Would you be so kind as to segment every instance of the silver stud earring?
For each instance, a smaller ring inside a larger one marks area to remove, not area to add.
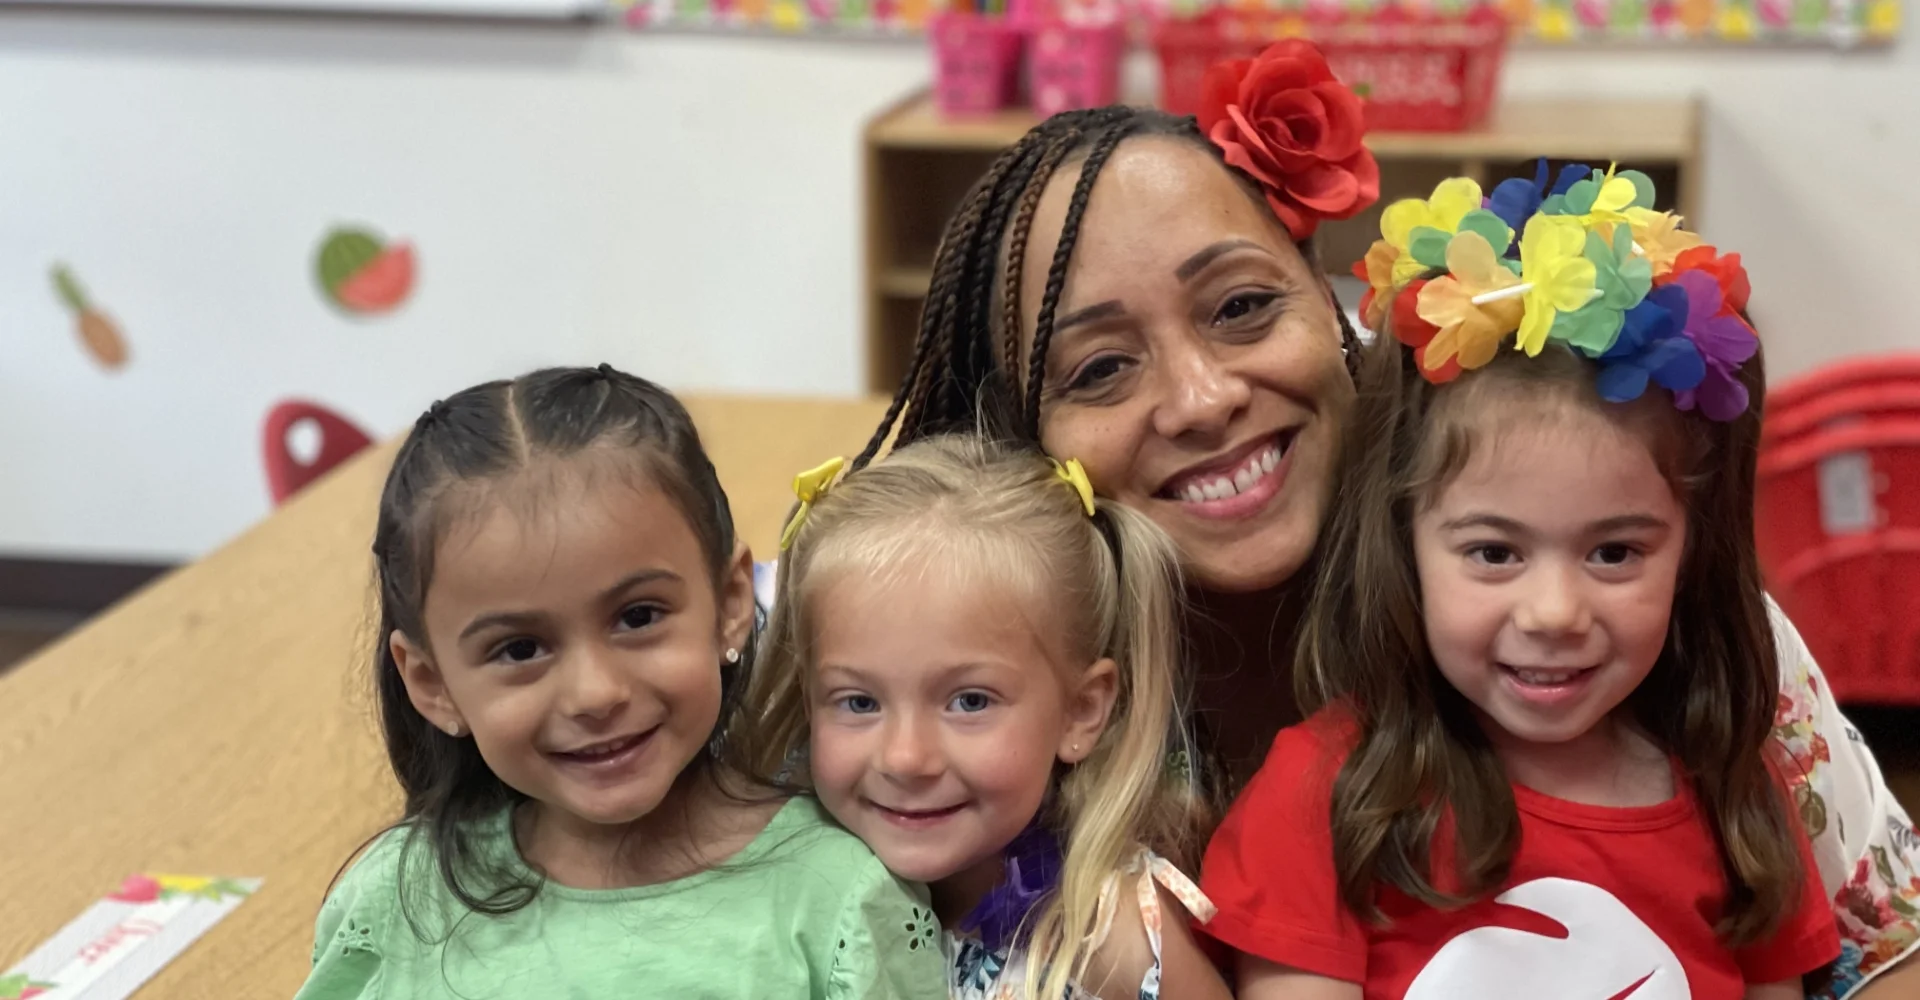
[[[729,648],[725,651],[724,658],[729,665],[737,665],[741,659],[741,652],[736,648]]]

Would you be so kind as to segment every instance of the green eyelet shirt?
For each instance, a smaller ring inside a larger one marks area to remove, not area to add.
[[[317,921],[312,971],[296,1000],[341,1000],[384,997],[459,1000],[690,998],[895,998],[941,1000],[946,996],[939,927],[922,888],[893,877],[862,843],[836,826],[813,799],[801,796],[785,804],[749,846],[721,866],[671,883],[614,890],[580,890],[548,883],[529,906],[500,918],[465,911],[445,887],[423,841],[408,852],[400,872],[405,829],[387,832],[357,861],[330,894]],[[518,864],[506,813],[490,824],[482,848]],[[414,923],[399,908],[403,883]]]

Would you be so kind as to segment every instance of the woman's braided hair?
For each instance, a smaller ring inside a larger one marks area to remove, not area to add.
[[[1038,441],[1042,382],[1057,308],[1092,188],[1103,165],[1122,141],[1131,136],[1163,136],[1184,140],[1219,157],[1219,150],[1203,136],[1194,120],[1151,109],[1112,106],[1060,113],[1038,124],[995,160],[958,206],[942,236],[909,365],[880,426],[853,464],[856,469],[869,463],[892,438],[897,446],[940,433],[978,429],[982,408],[994,408],[1010,426],[995,429],[1029,441]],[[1023,367],[1019,354],[1021,282],[1032,221],[1041,196],[1056,170],[1076,160],[1081,166],[1049,270],[1029,354]],[[1358,340],[1344,311],[1335,307],[1350,371],[1358,360]],[[1258,199],[1251,179],[1219,160]],[[1311,264],[1317,260],[1310,242],[1296,244]]]

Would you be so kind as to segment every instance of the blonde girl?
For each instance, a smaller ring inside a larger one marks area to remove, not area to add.
[[[1171,543],[1143,515],[1094,498],[1080,466],[974,436],[922,440],[831,485],[837,462],[800,478],[801,507],[791,525],[752,703],[766,708],[749,757],[765,774],[788,768],[898,876],[928,883],[943,926],[951,998],[1064,997],[1227,997],[1225,987],[1188,930],[1189,913],[1204,920],[1212,909],[1188,879],[1211,814],[1193,782],[1183,721],[1184,679],[1177,648],[1178,578]]]

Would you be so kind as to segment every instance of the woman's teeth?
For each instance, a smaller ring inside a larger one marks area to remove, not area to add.
[[[1278,444],[1271,444],[1252,456],[1230,475],[1224,474],[1197,478],[1190,481],[1177,492],[1178,497],[1187,502],[1197,503],[1228,498],[1246,491],[1277,466],[1283,454]]]

